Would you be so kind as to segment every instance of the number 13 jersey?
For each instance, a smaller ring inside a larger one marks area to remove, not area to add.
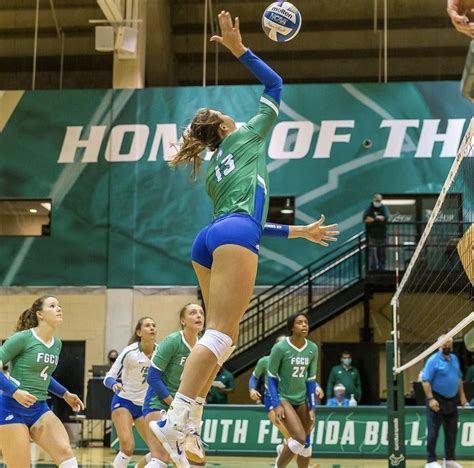
[[[263,226],[266,220],[269,200],[268,193],[269,186],[266,165],[265,140],[277,119],[279,108],[279,104],[269,96],[265,94],[260,98],[260,105],[257,113],[251,120],[229,135],[223,140],[220,146],[214,153],[209,163],[206,178],[206,189],[213,203],[213,213],[215,218],[232,213],[244,213],[248,214]]]

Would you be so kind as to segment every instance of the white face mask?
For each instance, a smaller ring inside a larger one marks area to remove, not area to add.
[[[374,207],[378,208],[381,207],[382,203],[381,201],[373,201],[373,203]]]

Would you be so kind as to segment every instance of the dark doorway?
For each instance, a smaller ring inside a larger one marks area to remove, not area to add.
[[[362,398],[360,404],[365,405],[377,405],[380,403],[379,394],[379,345],[372,343],[322,343],[322,363],[321,372],[322,382],[319,383],[323,386],[324,391],[326,391],[329,374],[332,367],[340,364],[340,356],[345,351],[351,352],[352,357],[352,363],[353,367],[357,368],[360,374],[362,390]],[[349,394],[346,398],[350,398]]]
[[[54,374],[55,379],[59,382],[71,392],[77,394],[83,401],[84,393],[85,350],[86,346],[85,341],[63,341],[59,364]],[[60,419],[64,422],[69,422],[69,416],[74,414],[70,406],[58,397],[52,396],[50,403],[51,408]]]

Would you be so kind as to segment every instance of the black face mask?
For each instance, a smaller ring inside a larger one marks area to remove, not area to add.
[[[442,348],[442,351],[444,355],[450,355],[451,353],[451,349],[449,348]]]
[[[111,363],[115,363],[115,362],[117,359],[117,357],[110,357],[109,359]]]

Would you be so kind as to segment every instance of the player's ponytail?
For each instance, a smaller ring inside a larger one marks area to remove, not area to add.
[[[15,331],[21,331],[33,328],[39,325],[39,321],[37,316],[37,312],[42,310],[44,301],[48,297],[52,296],[41,296],[35,300],[31,307],[24,311],[20,316],[17,323]]]
[[[186,129],[183,133],[182,138],[182,143],[177,153],[169,163],[170,166],[193,163],[193,171],[194,177],[198,173],[202,163],[201,154],[206,149],[213,151],[218,147],[222,139],[218,131],[222,121],[217,113],[206,108],[203,108],[198,110],[190,125]]]

